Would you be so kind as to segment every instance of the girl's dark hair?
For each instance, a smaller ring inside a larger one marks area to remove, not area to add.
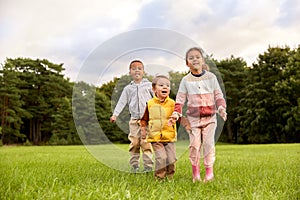
[[[201,55],[203,59],[203,52],[201,48],[197,47],[193,47],[189,49],[188,49],[185,56],[186,64],[188,64],[188,54],[192,51],[198,51]]]
[[[202,57],[204,62],[203,69],[207,71],[209,71],[209,66],[205,63],[204,54],[203,50],[199,47],[193,47],[189,49],[188,49],[186,53],[185,59],[186,61],[186,65],[188,65],[188,54],[192,51],[197,51],[201,54],[201,58]]]

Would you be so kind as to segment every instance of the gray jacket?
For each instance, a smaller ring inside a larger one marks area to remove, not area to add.
[[[141,119],[144,113],[146,106],[147,101],[151,99],[153,97],[152,84],[150,81],[144,78],[141,82],[140,84],[137,84],[133,81],[125,87],[124,88],[116,106],[114,110],[113,115],[118,116],[122,111],[127,104],[129,106],[129,110],[131,117],[131,119]]]

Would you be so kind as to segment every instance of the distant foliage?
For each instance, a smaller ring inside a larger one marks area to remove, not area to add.
[[[0,74],[0,144],[47,145],[99,144],[108,143],[129,143],[127,136],[129,131],[128,122],[130,116],[127,106],[119,116],[116,124],[109,123],[109,119],[123,89],[131,80],[130,75],[124,75],[98,87],[83,82],[73,83],[66,79],[62,73],[64,69],[62,64],[55,64],[43,59],[18,58],[13,59],[8,58],[2,66]],[[227,109],[228,117],[219,140],[223,142],[236,143],[287,143],[300,142],[300,46],[294,50],[287,47],[270,47],[262,54],[258,55],[257,63],[247,66],[245,61],[241,58],[232,57],[218,61],[210,57],[206,60],[210,67],[210,71],[216,74],[227,101]],[[180,81],[187,72],[176,72],[169,72],[171,82],[171,90],[170,97],[175,100]],[[178,139],[183,140],[188,139],[188,135],[182,127],[178,126]],[[153,76],[145,76],[151,81]]]
[[[242,97],[240,100],[240,104],[237,110],[238,116],[235,120],[239,125],[239,131],[238,142],[245,143],[273,143],[296,142],[300,142],[300,123],[299,119],[300,85],[300,48],[292,50],[288,47],[281,48],[277,47],[270,47],[264,54],[259,55],[258,64],[254,64],[249,71],[245,80],[246,85],[241,91]]]

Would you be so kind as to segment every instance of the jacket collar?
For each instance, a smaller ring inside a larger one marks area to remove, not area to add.
[[[139,84],[145,83],[150,81],[149,80],[145,78],[143,78],[141,82]],[[137,84],[133,81],[133,80],[129,83],[132,85],[139,85]]]

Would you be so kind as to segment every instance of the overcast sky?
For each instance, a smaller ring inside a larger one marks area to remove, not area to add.
[[[295,49],[300,43],[300,5],[299,0],[263,0],[259,1],[247,0],[147,0],[74,0],[0,0],[0,63],[3,64],[6,58],[26,57],[35,59],[44,58],[54,63],[64,63],[65,70],[63,73],[73,81],[78,80],[79,73],[84,73],[82,69],[85,64],[99,63],[92,68],[99,71],[95,76],[99,83],[106,82],[114,77],[128,72],[128,63],[135,58],[142,58],[146,66],[152,65],[150,72],[170,67],[173,71],[185,69],[183,55],[176,55],[176,53],[183,54],[187,49],[182,48],[182,52],[177,50],[174,46],[186,43],[184,47],[195,44],[201,46],[206,53],[219,60],[228,58],[232,55],[243,58],[249,66],[256,61],[258,55],[266,51],[269,46],[282,46],[287,45]],[[158,30],[165,30],[171,38],[159,37],[153,41],[147,34],[136,34],[135,30],[145,29],[146,28],[154,28]],[[145,40],[162,44],[169,42],[173,43],[173,47],[168,46],[166,51],[158,46],[154,48],[143,49]],[[106,53],[102,49],[108,46],[113,47],[108,51],[117,53],[113,56],[107,57],[106,62],[101,55]],[[124,49],[117,51],[121,44],[128,44]],[[97,55],[92,54],[97,50]]]

